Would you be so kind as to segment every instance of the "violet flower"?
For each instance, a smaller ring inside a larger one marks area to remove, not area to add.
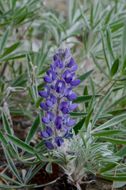
[[[70,112],[77,108],[77,104],[71,102],[77,98],[77,94],[73,91],[73,88],[79,85],[80,81],[80,80],[76,78],[75,72],[77,69],[77,65],[71,54],[69,49],[59,49],[53,57],[53,63],[51,64],[49,69],[44,77],[44,80],[46,84],[44,89],[43,91],[39,91],[39,95],[44,98],[44,102],[41,102],[40,106],[44,112],[44,116],[42,117],[42,121],[45,126],[45,128],[41,133],[41,135],[45,142],[46,147],[51,150],[52,149],[59,147],[63,144],[65,138],[71,137],[71,131],[76,122],[76,120],[72,119],[69,115]]]

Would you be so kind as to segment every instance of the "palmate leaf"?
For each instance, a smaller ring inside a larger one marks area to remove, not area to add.
[[[26,56],[26,52],[22,52],[24,51],[20,52],[16,52],[18,53],[12,52],[12,53],[7,55],[3,57],[0,57],[0,61],[2,62],[5,61],[16,60],[14,59],[25,58]]]
[[[3,112],[2,115],[3,127],[6,133],[11,134],[12,136],[13,132],[13,131],[11,127],[7,118],[6,114]]]
[[[18,183],[18,181],[11,178],[5,174],[2,174],[1,172],[0,177],[2,179],[6,179],[4,180],[14,183],[12,184],[16,184],[20,186],[21,185],[19,181]]]
[[[16,158],[19,157],[18,152],[15,147],[15,145],[14,147],[12,143],[8,143],[7,139],[5,137],[2,133],[1,131],[0,133],[0,141],[2,144],[5,149],[6,147],[6,151],[9,152],[7,153]]]
[[[20,74],[17,78],[16,76],[15,80],[12,81],[11,86],[14,87],[18,87],[18,86],[22,87],[26,86],[27,80],[27,74],[23,73],[24,74]]]
[[[126,140],[124,140],[117,138],[104,137],[106,136],[103,137],[102,135],[101,139],[106,141],[109,142],[113,143],[114,144],[119,144],[124,145],[122,144],[126,145]]]
[[[91,75],[90,74],[94,71],[92,70],[89,71],[78,77],[81,81],[82,82],[87,78],[89,78],[87,77]]]
[[[108,99],[111,94],[111,89],[100,102],[98,106],[97,104],[98,110],[95,111],[97,112],[95,112],[93,117],[94,117],[93,119],[93,123],[94,125],[99,117],[99,114],[100,116],[103,112],[105,108],[106,104],[108,101]]]
[[[70,26],[73,22],[76,10],[77,10],[77,4],[76,0],[69,0],[69,11],[68,9],[69,16],[68,14],[69,21]]]
[[[105,172],[110,171],[115,168],[115,166],[118,164],[116,163],[108,163],[107,165],[100,169],[100,174],[104,174]]]
[[[38,173],[41,168],[43,168],[43,166],[44,166],[46,162],[41,162],[40,164],[36,166],[37,165],[32,165],[32,166],[28,171],[26,175],[24,180],[26,185],[27,183],[28,185],[28,182]]]
[[[35,155],[36,154],[34,149],[29,145],[18,138],[8,134],[7,133],[7,137],[9,141],[13,142],[16,146],[21,148],[23,150],[31,154]]]
[[[126,146],[122,146],[122,148],[118,149],[120,150],[116,152],[116,155],[121,157],[125,157],[126,153]]]
[[[94,97],[95,98],[97,98],[101,95],[94,95],[96,96],[90,95],[83,95],[85,96],[81,96],[77,97],[77,99],[73,101],[76,103],[88,102],[89,101]]]
[[[111,58],[112,61],[114,58],[114,54],[112,44],[112,38],[111,33],[109,28],[107,28],[106,31],[106,37],[107,47],[109,54]]]
[[[114,126],[126,120],[126,113],[124,114],[122,114],[114,117],[108,121],[101,125],[92,130],[92,133],[101,131],[101,130],[109,128]]]
[[[104,68],[101,67],[100,62],[99,64],[94,54],[92,52],[91,54],[93,61],[93,62],[95,65],[99,70],[101,72],[105,75],[105,77],[109,78],[109,76],[104,69]]]
[[[37,130],[40,123],[40,118],[41,117],[37,116],[31,128],[30,129],[30,130],[26,138],[26,141],[25,141],[28,145],[30,142],[33,138],[35,134],[36,130]]]
[[[106,111],[111,113],[111,108],[113,112],[113,108],[117,106],[118,105],[125,104],[126,100],[126,95],[125,95],[123,96],[122,96],[115,100],[106,107],[108,108],[105,108],[105,112]],[[124,108],[123,110],[125,110]]]
[[[85,119],[85,117],[79,121],[74,127],[74,129],[73,127],[75,133],[76,135],[83,126]]]
[[[4,146],[3,147],[4,153],[9,167],[13,174],[18,180],[20,183],[24,183],[23,182],[19,173],[15,165],[13,160],[8,152]]]
[[[114,62],[111,68],[111,72],[110,70],[111,74],[111,76],[113,76],[117,73],[119,66],[119,62],[120,64],[118,57]]]
[[[120,175],[118,174],[117,173],[114,177],[114,175],[110,175],[106,174],[107,175],[103,174],[101,175],[105,178],[103,179],[107,179],[111,181],[126,181],[126,173]]]
[[[11,53],[17,49],[19,47],[20,43],[21,42],[17,42],[15,43],[9,47],[5,48],[4,52],[3,53],[0,57],[3,57]]]
[[[126,66],[125,60],[126,58],[126,45],[125,47],[126,41],[126,25],[125,23],[123,30],[122,41],[121,45],[121,49],[122,63],[122,68],[124,69]]]
[[[106,49],[105,40],[106,42],[106,40],[103,33],[101,33],[102,41],[103,50],[104,56],[108,70],[109,74],[110,72],[110,68],[111,66],[108,55],[109,55]]]
[[[7,29],[4,34],[2,38],[0,40],[0,53],[1,55],[4,48],[7,41],[7,40],[9,33],[9,29]]]
[[[0,140],[3,144],[5,146],[9,145],[8,144],[7,140],[6,139],[0,130]]]
[[[12,135],[14,134],[13,129],[10,124],[9,119],[8,121],[7,114],[4,112],[3,111],[2,116],[3,128],[5,133]],[[11,153],[14,154],[18,155],[18,152],[15,146],[16,145],[14,145],[10,142],[11,143],[7,145],[9,149],[10,146]]]
[[[105,137],[104,136],[106,137],[107,136],[112,136],[113,135],[122,133],[122,131],[120,130],[102,130],[102,131],[94,133],[93,132],[93,136],[101,137]]]

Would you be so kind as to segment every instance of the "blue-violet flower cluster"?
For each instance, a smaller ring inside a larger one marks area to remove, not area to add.
[[[77,108],[77,104],[71,102],[77,98],[77,94],[73,91],[73,88],[80,84],[80,80],[76,78],[75,72],[77,69],[77,65],[71,54],[69,49],[59,49],[53,57],[53,61],[49,69],[44,77],[45,85],[45,87],[43,91],[39,91],[39,95],[44,98],[44,101],[40,103],[40,107],[44,110],[44,116],[42,117],[42,121],[45,126],[45,128],[41,133],[42,138],[43,138],[48,149],[53,149],[59,147],[63,144],[65,138],[67,138],[71,136],[71,131],[76,122],[76,120],[72,119],[69,114],[71,112]]]

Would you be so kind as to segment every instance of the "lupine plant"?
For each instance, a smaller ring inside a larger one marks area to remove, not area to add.
[[[96,0],[92,1],[86,0],[70,0],[65,2],[65,7],[57,1],[53,1],[54,8],[49,6],[52,1],[32,0],[0,0],[0,104],[0,189],[36,189],[55,184],[60,177],[59,177],[48,183],[42,182],[39,185],[35,177],[38,173],[42,171],[53,174],[53,164],[57,165],[67,177],[68,180],[79,190],[82,188],[82,184],[90,184],[89,174],[93,176],[93,181],[98,183],[99,177],[103,179],[111,181],[111,189],[122,187],[126,185],[126,166],[125,162],[126,150],[125,130],[126,122],[126,33],[126,11],[125,0]]]

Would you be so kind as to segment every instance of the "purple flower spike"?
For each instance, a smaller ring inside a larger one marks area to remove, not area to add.
[[[59,147],[64,143],[64,139],[72,137],[72,129],[76,122],[76,120],[72,119],[68,114],[77,108],[77,104],[71,102],[77,98],[77,94],[73,91],[74,87],[78,86],[81,80],[77,79],[75,71],[77,70],[77,65],[71,54],[69,49],[59,49],[55,54],[53,57],[52,63],[50,67],[43,78],[45,82],[45,87],[43,91],[39,91],[39,95],[45,99],[44,101],[40,103],[40,107],[41,107],[44,113],[42,119],[43,124],[45,125],[45,129],[41,132],[41,136],[44,140],[45,142],[45,146],[50,150],[52,150]]]

